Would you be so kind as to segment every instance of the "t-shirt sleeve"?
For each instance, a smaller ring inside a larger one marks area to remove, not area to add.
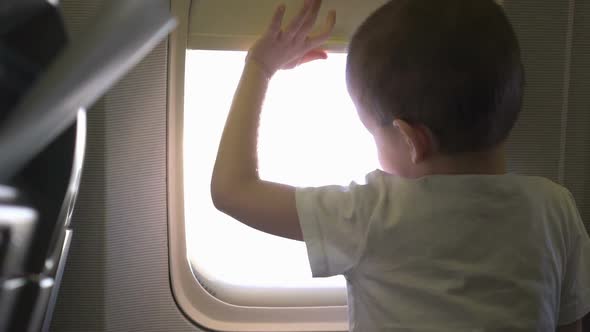
[[[328,186],[313,188],[296,188],[296,205],[304,240],[306,245],[313,277],[327,277],[341,274],[345,274],[357,264],[363,252],[370,225],[370,215],[377,195],[374,186],[369,182],[363,185],[352,182],[349,186]]]
[[[571,230],[569,252],[566,259],[565,273],[562,284],[558,325],[565,325],[576,321],[584,317],[590,310],[590,239],[574,202],[570,194],[570,200]]]

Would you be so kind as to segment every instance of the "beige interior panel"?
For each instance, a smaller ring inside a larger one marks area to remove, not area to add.
[[[285,3],[287,7],[284,22],[288,22],[301,8],[303,1],[299,0],[193,0],[191,5],[188,47],[192,49],[233,50],[247,50],[261,33],[265,30],[276,7],[281,3]],[[363,19],[387,1],[383,0],[324,0],[319,15],[316,31],[321,27],[329,10],[334,9],[337,13],[336,24],[332,38],[328,41],[326,48],[331,51],[345,51],[349,38]]]

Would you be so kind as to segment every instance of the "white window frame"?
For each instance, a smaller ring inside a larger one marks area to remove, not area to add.
[[[172,293],[180,309],[196,324],[212,330],[225,331],[348,331],[347,306],[283,307],[248,307],[235,305],[224,302],[213,296],[199,283],[193,273],[187,253],[185,230],[183,192],[183,115],[185,59],[189,24],[190,0],[171,0],[171,11],[178,19],[178,28],[169,36],[168,49],[168,198],[169,260]]]

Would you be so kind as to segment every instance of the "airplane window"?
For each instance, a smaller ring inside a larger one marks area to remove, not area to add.
[[[345,304],[345,283],[342,277],[312,279],[304,243],[272,236],[247,227],[216,210],[211,201],[209,189],[210,179],[219,141],[229,108],[244,65],[245,52],[188,50],[186,54],[184,122],[184,187],[186,240],[189,260],[196,276],[213,293],[222,293],[227,285],[244,288],[283,290],[304,289],[317,293],[324,290],[338,293],[337,300]],[[263,108],[259,133],[259,162],[260,174],[263,179],[298,186],[317,186],[331,184],[348,184],[351,180],[362,181],[364,175],[378,167],[377,155],[372,139],[358,119],[353,105],[347,93],[344,74],[346,54],[331,53],[327,60],[310,63],[289,71],[280,71],[272,79]],[[272,298],[261,304],[252,300],[235,297],[222,299],[227,302],[240,305],[275,305]],[[294,304],[288,301],[285,306]]]

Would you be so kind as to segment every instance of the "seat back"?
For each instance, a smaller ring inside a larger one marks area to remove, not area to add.
[[[158,0],[104,0],[103,10],[89,26],[83,37],[66,44],[65,31],[59,10],[48,0],[3,0],[0,10],[0,67],[9,69],[0,78],[0,185],[0,222],[0,331],[48,331],[73,232],[70,222],[78,191],[84,157],[86,134],[85,108],[91,105],[138,62],[174,28],[175,22],[166,3]],[[14,190],[9,188],[16,188],[27,203],[23,205],[16,204]],[[1,196],[3,192],[8,197],[5,204]],[[3,222],[2,212],[7,216]]]

